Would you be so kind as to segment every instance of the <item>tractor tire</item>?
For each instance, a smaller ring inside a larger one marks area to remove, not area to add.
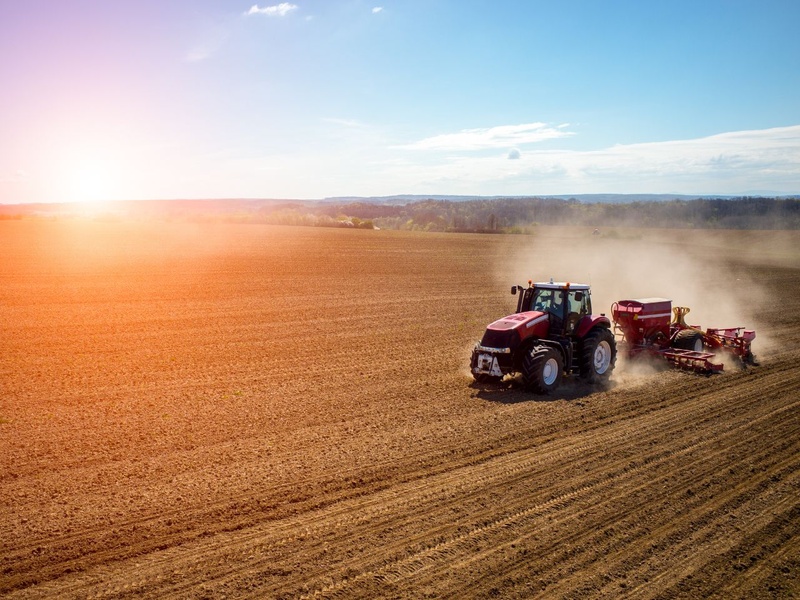
[[[685,329],[678,332],[675,337],[672,344],[674,348],[698,352],[702,352],[704,349],[703,336],[701,332],[691,329]]]
[[[563,373],[563,360],[561,355],[557,350],[543,345],[535,345],[524,355],[522,363],[522,373],[523,385],[526,390],[541,394],[550,393],[559,387]]]
[[[581,379],[591,383],[603,382],[609,378],[615,366],[616,356],[616,342],[613,334],[608,328],[600,327],[592,330],[584,337],[580,350],[579,365]]]

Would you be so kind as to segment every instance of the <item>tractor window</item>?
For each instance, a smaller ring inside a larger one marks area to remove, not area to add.
[[[530,309],[535,311],[548,312],[560,318],[563,318],[563,293],[561,290],[539,289],[535,289]]]
[[[588,292],[584,291],[571,291],[568,294],[568,306],[566,326],[566,334],[572,334],[581,318],[586,315],[590,314],[591,311]]]
[[[553,299],[553,290],[535,289],[531,303],[530,310],[543,312],[547,312],[552,305]]]
[[[591,313],[591,309],[589,303],[589,297],[587,292],[583,291],[569,291],[569,313],[575,313],[581,316],[586,315]]]

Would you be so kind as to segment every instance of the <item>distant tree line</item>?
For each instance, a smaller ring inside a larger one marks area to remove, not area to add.
[[[524,233],[539,225],[568,225],[594,227],[701,228],[736,229],[800,229],[800,197],[774,197],[709,198],[636,201],[623,203],[583,202],[573,198],[567,199],[536,197],[475,199],[467,200],[425,199],[402,204],[356,201],[348,202],[274,200],[224,200],[121,201],[108,203],[105,213],[94,218],[129,218],[276,224],[280,225],[449,232]],[[0,205],[0,220],[37,217],[56,218],[82,215],[86,208],[58,204]]]
[[[425,200],[402,205],[393,205],[362,203],[320,205],[308,218],[336,221],[336,215],[351,215],[363,220],[368,218],[377,228],[451,232],[513,233],[525,231],[537,225],[574,225],[596,227],[618,226],[623,227],[748,229],[800,229],[800,198],[741,197],[730,199],[705,199],[635,202],[621,204],[599,203],[583,203],[573,199],[566,200],[547,198],[511,198],[467,201]]]

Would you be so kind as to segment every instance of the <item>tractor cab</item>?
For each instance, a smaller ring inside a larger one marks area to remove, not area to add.
[[[549,281],[548,283],[538,282],[534,284],[529,283],[529,287],[513,286],[511,290],[512,295],[521,292],[517,307],[517,313],[532,311],[542,312],[549,316],[551,334],[572,335],[577,324],[583,316],[592,315],[591,308],[590,287],[585,284],[575,284]]]

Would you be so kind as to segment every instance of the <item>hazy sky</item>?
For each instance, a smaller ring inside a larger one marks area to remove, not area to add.
[[[800,0],[507,1],[497,0],[299,0],[253,4],[251,0],[57,0],[0,0],[0,202],[165,198],[317,198],[347,195],[437,194],[520,195],[599,193],[678,193],[693,194],[800,193]]]

